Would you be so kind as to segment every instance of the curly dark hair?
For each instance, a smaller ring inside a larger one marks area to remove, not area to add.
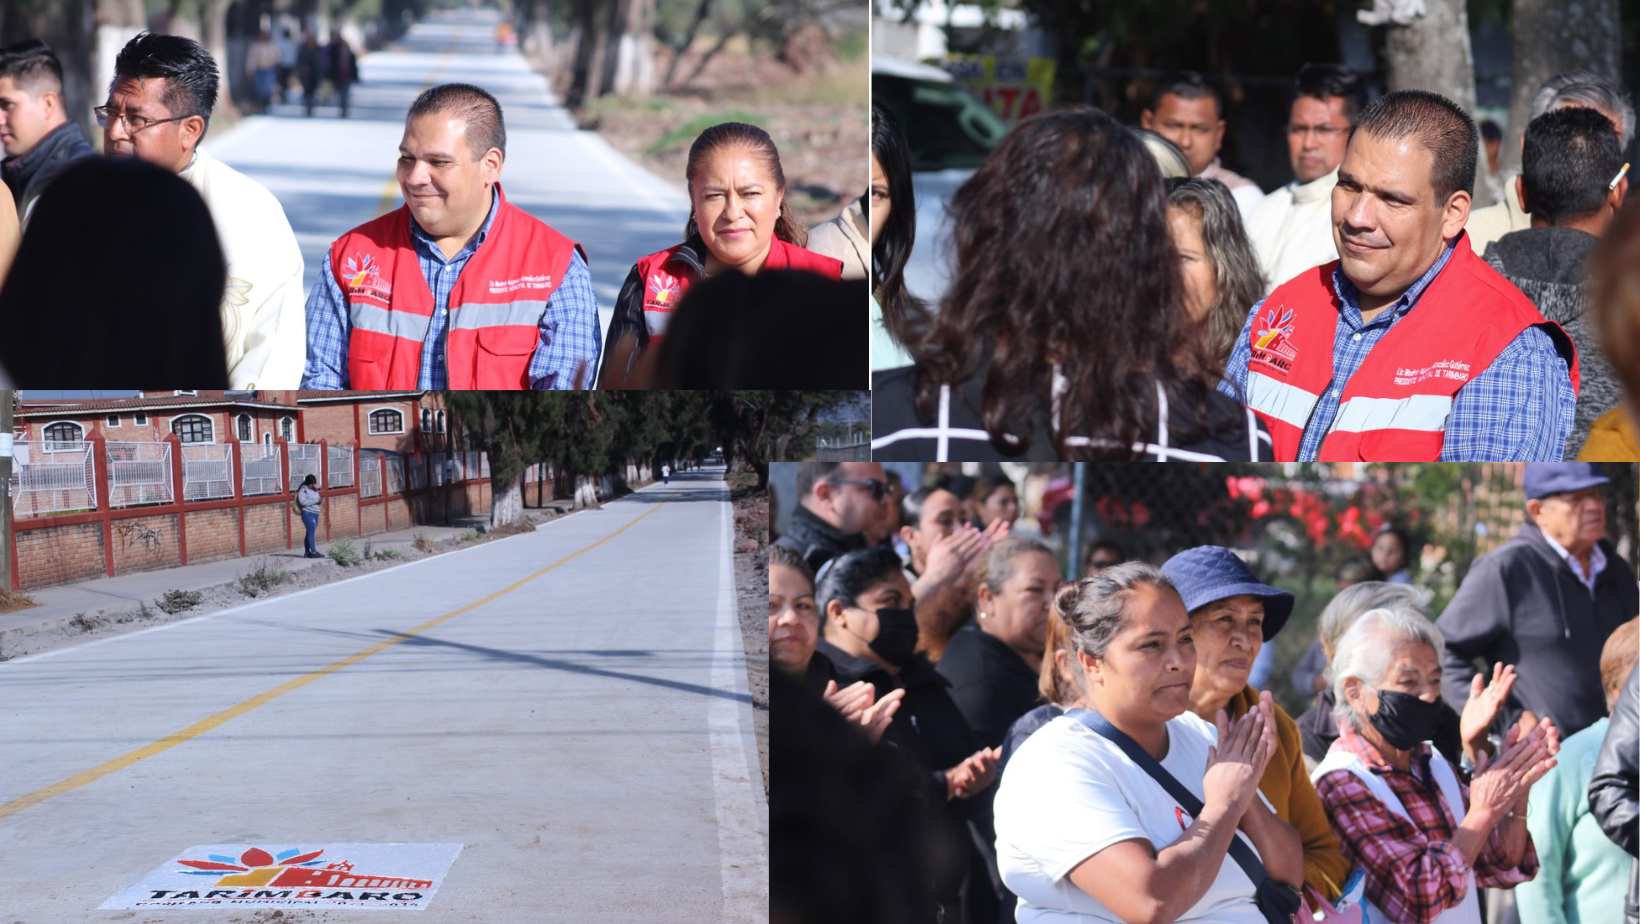
[[[1050,365],[1057,361],[1067,381],[1052,442],[1061,458],[1067,458],[1066,437],[1086,437],[1091,446],[1074,454],[1130,460],[1156,426],[1158,382],[1173,396],[1204,409],[1217,380],[1199,332],[1183,306],[1183,283],[1165,215],[1166,193],[1156,160],[1137,138],[1109,114],[1090,106],[1070,106],[1027,118],[1011,131],[949,202],[956,274],[922,344],[914,391],[918,415],[931,419],[941,385],[984,373],[981,415],[994,447],[1013,456],[1029,449],[1036,424],[1052,407]]]
[[[892,114],[879,102],[873,101],[871,116],[871,149],[887,179],[888,216],[872,246],[871,279],[887,329],[897,342],[905,344],[913,338],[911,331],[913,319],[923,321],[922,305],[906,290],[903,274],[915,240],[916,219],[909,145]]]

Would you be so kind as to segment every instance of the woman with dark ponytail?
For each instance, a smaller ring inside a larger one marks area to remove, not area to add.
[[[659,344],[670,316],[690,285],[732,269],[752,276],[765,269],[807,271],[835,280],[841,278],[842,262],[806,250],[808,231],[797,219],[786,197],[786,185],[775,144],[765,131],[749,123],[727,122],[707,128],[691,145],[685,172],[692,207],[682,244],[641,258],[632,268],[618,298],[605,345],[603,373],[610,374],[612,363],[625,363],[610,378],[623,381],[642,352]],[[635,338],[635,349],[616,350],[625,337]]]

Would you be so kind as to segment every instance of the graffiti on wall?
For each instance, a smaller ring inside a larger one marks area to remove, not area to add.
[[[124,521],[115,526],[115,530],[120,536],[123,550],[128,552],[139,547],[151,555],[160,552],[162,539],[159,532],[142,521]]]

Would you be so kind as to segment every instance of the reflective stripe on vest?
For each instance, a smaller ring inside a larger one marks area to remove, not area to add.
[[[480,329],[485,327],[537,325],[546,311],[546,300],[521,300],[502,303],[465,303],[451,311],[450,330]]]
[[[1355,397],[1344,402],[1339,408],[1329,432],[1360,432],[1375,430],[1412,430],[1444,432],[1454,401],[1452,397],[1443,395],[1418,394],[1399,399]]]
[[[1255,371],[1250,371],[1247,381],[1246,394],[1247,406],[1268,419],[1278,420],[1302,430],[1319,399],[1319,395]]]
[[[431,317],[402,311],[396,311],[361,302],[355,302],[348,305],[350,324],[353,330],[375,332],[397,338],[413,340],[420,344],[425,340],[431,321]]]

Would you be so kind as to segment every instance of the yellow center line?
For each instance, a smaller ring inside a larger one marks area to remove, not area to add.
[[[447,68],[456,46],[464,34],[466,22],[458,24],[456,32],[437,66],[417,92],[417,96],[431,87]],[[380,202],[374,217],[380,217],[392,209],[395,200],[399,195],[400,189],[396,173],[386,181]]]
[[[667,499],[603,538],[489,595],[324,667],[293,679],[215,714],[164,738],[47,787],[9,801],[0,806],[0,819],[8,817],[56,796],[72,791],[195,738],[271,701],[321,678],[348,667],[509,593],[618,536],[661,508],[680,492],[681,488],[667,495]]]

